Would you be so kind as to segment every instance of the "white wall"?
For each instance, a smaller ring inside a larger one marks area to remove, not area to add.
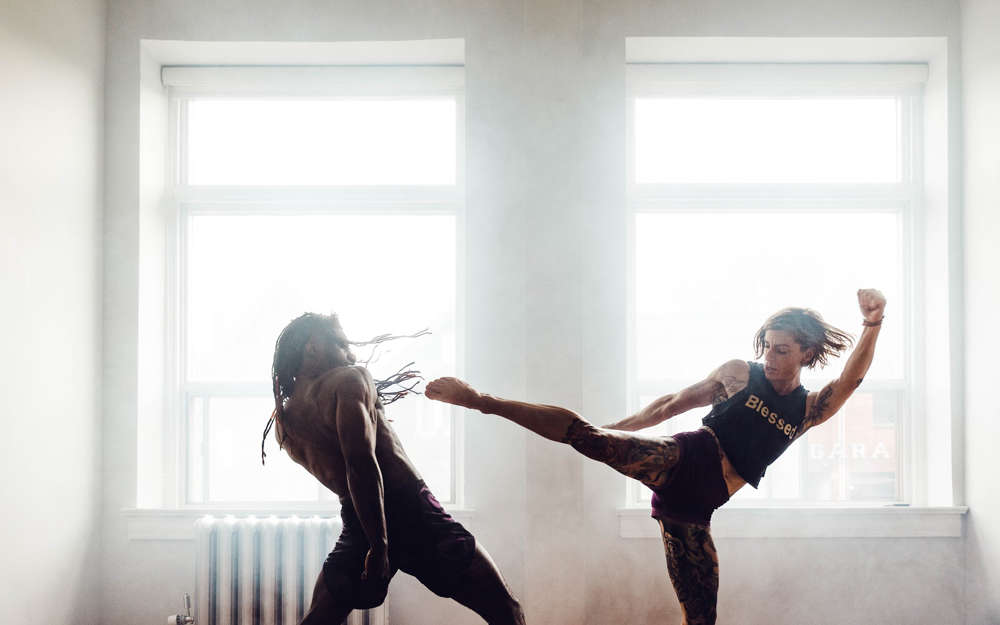
[[[109,623],[154,623],[178,608],[180,594],[193,589],[193,545],[187,542],[130,541],[121,509],[135,506],[137,367],[140,236],[140,40],[379,40],[459,37],[466,39],[468,199],[468,377],[489,392],[567,405],[601,420],[621,413],[624,404],[626,262],[625,175],[625,36],[949,36],[949,59],[958,59],[959,10],[955,0],[828,1],[824,0],[712,0],[589,2],[569,0],[461,3],[442,0],[402,3],[383,0],[325,2],[249,0],[238,5],[221,0],[111,1],[108,46],[108,152],[106,396],[105,600]],[[491,550],[534,624],[679,622],[679,610],[666,578],[662,548],[656,539],[619,539],[616,510],[622,501],[620,481],[610,469],[584,464],[572,451],[522,434],[505,424],[486,417],[468,419],[468,501],[477,511],[467,524]],[[911,539],[724,539],[717,541],[722,561],[721,623],[961,623],[964,616],[963,540],[915,537]],[[402,578],[391,589],[390,619],[398,624],[473,623],[478,620]]]
[[[1000,263],[996,235],[1000,230],[1000,70],[1000,4],[993,0],[962,0],[962,31],[965,195],[964,199],[966,296],[966,489],[969,512],[967,541],[969,625],[1000,622],[1000,500],[996,483],[997,467],[996,445],[1000,438],[1000,408],[993,393],[997,354],[1000,349],[1000,332],[997,328],[997,312],[1000,308]]]
[[[0,569],[0,622],[45,625],[64,623],[96,624],[100,586],[100,506],[101,221],[102,215],[104,60],[106,7],[103,0],[8,0],[0,4],[0,243],[0,294],[0,325],[4,330],[0,376],[4,399],[0,407],[0,472],[3,476],[0,495],[4,508],[0,546],[4,565]]]

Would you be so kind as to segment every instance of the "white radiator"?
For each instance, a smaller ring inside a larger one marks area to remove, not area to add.
[[[194,616],[196,625],[297,625],[309,607],[315,582],[327,555],[336,543],[341,527],[339,519],[325,518],[220,518],[206,517],[197,521],[196,611]],[[385,605],[371,610],[353,610],[346,621],[346,625],[389,625]]]

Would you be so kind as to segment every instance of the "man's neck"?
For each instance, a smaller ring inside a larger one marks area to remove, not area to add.
[[[331,371],[345,366],[349,366],[349,363],[331,363],[325,366],[310,367],[305,369],[300,370],[296,377],[299,382],[313,381],[324,376]]]

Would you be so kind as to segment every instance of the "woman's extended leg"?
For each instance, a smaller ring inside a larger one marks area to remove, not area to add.
[[[457,378],[440,378],[426,385],[425,395],[429,398],[504,417],[550,440],[568,444],[587,457],[604,463],[627,476],[635,478],[653,489],[666,483],[670,470],[678,461],[678,447],[674,439],[649,436],[600,428],[593,425],[572,411],[556,406],[528,403],[501,399],[479,393]]]
[[[614,431],[596,427],[572,412],[576,418],[568,427],[561,441],[568,444],[587,457],[604,463],[625,475],[638,480],[649,487],[654,489],[666,483],[672,468],[678,463],[679,453],[677,443],[670,437],[654,437],[638,434]]]
[[[718,556],[708,527],[665,520],[659,520],[666,555],[668,572],[682,609],[685,625],[713,625],[716,621],[716,609],[719,580]]]

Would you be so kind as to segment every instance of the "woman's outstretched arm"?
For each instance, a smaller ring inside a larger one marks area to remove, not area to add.
[[[887,298],[877,289],[862,289],[857,292],[859,307],[863,317],[864,330],[854,349],[848,358],[840,376],[825,386],[819,391],[810,393],[807,399],[807,414],[799,437],[808,429],[826,421],[836,414],[861,384],[873,360],[877,340],[883,319]]]
[[[672,417],[696,408],[723,401],[746,386],[749,376],[749,366],[745,360],[731,360],[716,369],[704,379],[675,393],[662,396],[643,408],[635,414],[614,423],[603,426],[606,428],[625,431],[635,431],[654,426]]]

